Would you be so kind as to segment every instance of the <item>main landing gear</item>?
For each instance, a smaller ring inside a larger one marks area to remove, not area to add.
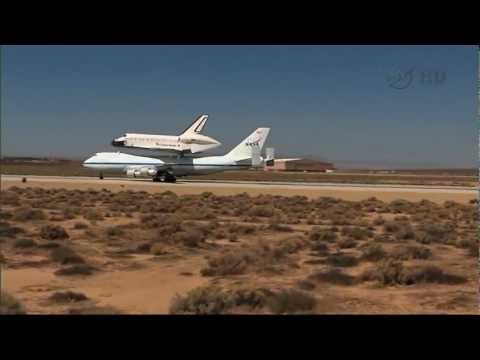
[[[99,175],[99,179],[102,180],[104,179],[103,173],[100,173]]]
[[[167,171],[168,172],[158,173],[154,178],[153,176],[153,181],[156,182],[176,183],[176,178],[172,173]]]

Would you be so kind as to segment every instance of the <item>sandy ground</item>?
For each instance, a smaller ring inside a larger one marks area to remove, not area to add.
[[[26,183],[21,183],[21,177],[11,176],[2,176],[1,181],[2,190],[12,186],[25,187],[31,187],[77,189],[85,190],[90,189],[100,190],[106,188],[111,191],[124,191],[128,190],[137,191],[157,192],[172,191],[180,195],[185,194],[198,194],[208,191],[220,195],[232,195],[246,192],[252,196],[263,194],[290,196],[301,195],[310,198],[315,198],[323,196],[330,196],[346,200],[357,201],[373,197],[383,201],[391,201],[397,199],[403,199],[411,201],[417,201],[424,199],[439,203],[449,200],[462,203],[466,203],[478,197],[478,191],[474,189],[462,189],[446,187],[437,187],[433,188],[416,186],[403,186],[367,185],[363,186],[355,185],[308,185],[288,184],[280,185],[253,183],[195,182],[179,182],[175,184],[154,183],[150,180],[125,179],[121,180],[115,179],[70,178],[50,177],[29,177]]]
[[[310,262],[319,258],[306,249],[290,256],[299,267],[289,268],[279,275],[252,272],[244,274],[219,277],[202,277],[200,271],[207,263],[206,256],[217,255],[225,249],[251,244],[259,238],[272,242],[290,234],[266,231],[259,234],[239,236],[238,242],[231,243],[226,240],[209,240],[210,247],[190,249],[172,248],[165,255],[133,254],[111,257],[107,253],[131,243],[138,243],[152,238],[152,233],[141,227],[127,229],[124,236],[114,241],[105,236],[105,229],[111,226],[139,223],[139,213],[132,217],[107,217],[101,221],[91,223],[81,216],[60,222],[47,220],[21,222],[9,221],[27,231],[21,236],[38,240],[38,228],[47,222],[62,225],[71,236],[64,242],[100,270],[90,276],[58,276],[53,273],[61,267],[48,260],[48,250],[10,248],[9,241],[2,244],[10,263],[3,276],[5,290],[19,299],[31,314],[64,314],[76,304],[53,304],[47,300],[55,292],[69,290],[86,294],[91,300],[92,306],[113,308],[125,314],[167,314],[172,300],[176,294],[185,295],[189,290],[208,284],[220,285],[225,288],[247,287],[294,288],[297,282],[305,279],[315,271],[326,270],[329,266]],[[435,265],[448,272],[465,276],[468,282],[456,285],[424,284],[380,287],[365,283],[354,286],[319,284],[311,293],[318,301],[313,313],[330,314],[346,313],[357,314],[429,314],[448,313],[467,314],[478,313],[478,257],[466,256],[466,250],[452,246],[430,244],[434,258],[427,260],[407,260],[406,265]],[[477,197],[475,191],[452,189],[426,189],[371,187],[305,187],[301,185],[273,185],[206,183],[159,184],[148,181],[73,179],[29,179],[25,184],[14,178],[2,178],[2,191],[10,186],[76,189],[142,190],[152,192],[174,191],[179,194],[197,194],[208,190],[222,196],[245,192],[250,194],[305,195],[309,197],[330,196],[351,200],[360,200],[374,196],[385,201],[401,198],[416,201],[426,199],[440,203],[449,200],[465,203]],[[343,269],[345,273],[355,276],[376,264],[361,262],[358,266]],[[74,224],[79,221],[87,223],[100,236],[91,238],[82,230],[75,229]],[[293,234],[302,235],[313,227],[303,223],[290,225],[294,230]],[[344,252],[358,257],[360,253],[358,249],[345,249]],[[388,252],[398,243],[382,244]],[[383,214],[385,220],[392,220],[397,214]],[[14,207],[2,206],[2,210],[14,212]],[[226,217],[221,221],[240,221]],[[374,213],[369,215],[369,221],[378,215]],[[44,210],[51,216],[55,211]],[[336,245],[330,244],[332,252]]]
[[[53,292],[70,290],[87,294],[91,298],[95,300],[97,306],[111,306],[127,314],[167,314],[171,300],[176,294],[183,294],[191,289],[205,284],[209,280],[198,275],[198,269],[202,267],[205,261],[201,256],[191,257],[174,261],[162,260],[152,260],[153,256],[147,256],[150,258],[142,261],[131,261],[129,266],[123,269],[102,272],[93,277],[87,278],[64,278],[53,275],[56,268],[51,266],[43,268],[32,268],[6,269],[4,275],[4,289],[15,296],[24,303],[30,313],[42,314],[61,313],[65,311],[65,307],[59,306],[51,306],[48,302],[48,298]],[[191,276],[179,275],[184,272],[193,272]]]

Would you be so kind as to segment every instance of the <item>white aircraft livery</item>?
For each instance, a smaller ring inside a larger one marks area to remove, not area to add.
[[[198,153],[213,149],[221,145],[221,143],[210,137],[200,134],[208,119],[208,115],[201,115],[183,132],[179,136],[165,135],[142,134],[136,133],[127,133],[120,137],[113,140],[111,144],[116,147],[135,148],[141,149],[156,150],[166,152],[175,153],[181,155],[192,153]]]
[[[192,175],[199,175],[232,170],[245,169],[262,166],[265,162],[270,162],[274,160],[269,158],[263,159],[260,155],[270,130],[269,128],[258,128],[250,135],[228,153],[222,156],[214,156],[194,158],[183,157],[176,159],[163,159],[139,156],[117,152],[104,152],[98,153],[86,160],[83,164],[84,167],[99,170],[101,179],[103,171],[113,171],[124,172],[130,177],[150,176],[154,181],[175,182],[177,177]]]

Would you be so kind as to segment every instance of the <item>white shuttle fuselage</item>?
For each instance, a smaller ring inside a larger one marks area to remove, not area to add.
[[[193,154],[202,152],[213,149],[221,145],[218,141],[206,135],[200,134],[208,119],[208,115],[202,115],[195,120],[187,129],[178,136],[166,135],[161,135],[134,133],[127,133],[120,137],[113,140],[111,145],[117,147],[131,148],[149,150],[153,150],[170,153],[175,153],[180,155],[187,154]]]

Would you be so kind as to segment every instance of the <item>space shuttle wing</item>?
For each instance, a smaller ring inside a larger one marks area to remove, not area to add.
[[[188,135],[186,134],[192,135],[200,133],[204,127],[208,119],[208,115],[201,115],[184,131],[179,136],[184,135]]]

